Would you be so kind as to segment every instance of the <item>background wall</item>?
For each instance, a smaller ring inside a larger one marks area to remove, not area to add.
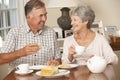
[[[77,0],[80,2],[85,3],[91,6],[95,12],[96,14],[96,19],[94,20],[101,20],[103,21],[103,25],[106,26],[115,26],[120,27],[120,15],[119,17],[120,13],[120,8],[119,10],[120,6],[120,0]],[[50,9],[47,9],[48,13],[48,19],[46,23],[47,25],[52,26],[58,26],[57,23],[57,18],[61,16],[61,12],[60,9],[62,8],[54,8]],[[47,4],[47,0],[43,0],[46,4]]]

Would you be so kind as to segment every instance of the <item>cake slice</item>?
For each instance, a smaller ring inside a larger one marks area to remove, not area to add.
[[[58,73],[58,67],[54,66],[48,66],[46,67],[45,67],[41,69],[41,73],[39,73],[43,76],[50,76],[55,74]]]
[[[61,65],[60,64],[60,68],[69,68],[71,66],[63,61]]]

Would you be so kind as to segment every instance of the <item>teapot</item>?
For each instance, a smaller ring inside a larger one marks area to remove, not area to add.
[[[105,69],[107,65],[107,64],[106,60],[102,57],[98,56],[93,56],[92,58],[88,59],[87,64],[88,69],[93,73],[102,73]]]

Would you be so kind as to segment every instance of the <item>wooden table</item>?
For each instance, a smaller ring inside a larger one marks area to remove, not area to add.
[[[72,69],[68,69],[70,70],[70,74],[69,74],[65,76],[54,78],[44,78],[36,75],[35,72],[37,71],[35,71],[32,73],[28,75],[21,75],[15,74],[15,70],[14,70],[3,79],[4,80],[116,80],[115,77],[116,79],[115,75],[114,70],[112,66],[113,65],[108,65],[105,71],[104,72],[99,74],[91,73],[86,66],[80,66],[76,68]]]

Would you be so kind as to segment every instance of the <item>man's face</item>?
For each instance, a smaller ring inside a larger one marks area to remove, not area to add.
[[[47,19],[47,15],[46,8],[44,7],[40,8],[37,8],[39,9],[33,8],[33,9],[27,16],[27,20],[29,27],[30,25],[31,30],[39,30],[44,28],[45,23]]]

